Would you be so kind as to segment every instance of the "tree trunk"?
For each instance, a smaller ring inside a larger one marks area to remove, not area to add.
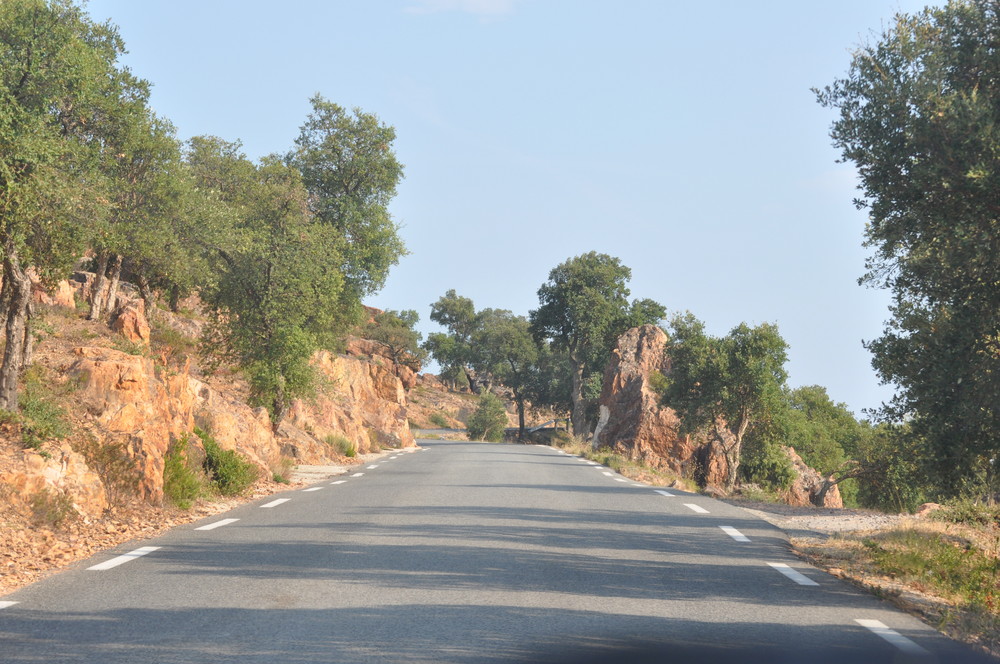
[[[5,328],[6,345],[0,370],[0,409],[15,412],[19,411],[18,396],[18,378],[23,365],[27,314],[31,293],[31,282],[20,263],[17,251],[13,246],[7,246],[3,264],[4,280],[9,283],[11,289]]]
[[[108,290],[107,300],[105,304],[106,311],[113,311],[117,305],[116,303],[122,268],[123,258],[122,254],[116,254],[111,266],[110,283]]]
[[[525,401],[523,396],[519,396],[515,393],[515,400],[517,405],[519,426],[518,441],[525,441]]]
[[[171,312],[175,313],[179,313],[180,293],[180,289],[176,286],[170,286],[168,305]]]
[[[100,319],[105,305],[105,300],[106,274],[108,265],[109,255],[106,250],[101,250],[98,255],[97,260],[97,264],[96,277],[91,295],[91,308],[87,319],[93,321]]]
[[[571,400],[572,406],[571,418],[573,435],[580,438],[584,438],[589,433],[586,420],[586,405],[584,401],[582,393],[583,385],[583,375],[584,365],[571,354],[570,359],[572,366]]]
[[[35,336],[31,327],[31,322],[35,312],[35,307],[30,295],[28,301],[25,311],[25,316],[24,335],[21,366],[21,372],[33,362],[33,354],[35,346]]]
[[[137,277],[137,284],[141,295],[145,303],[145,310],[147,320],[152,320],[156,304],[155,298],[155,294],[150,284],[148,279],[145,275],[140,273]]]

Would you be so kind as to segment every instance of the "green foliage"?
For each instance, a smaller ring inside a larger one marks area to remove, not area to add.
[[[28,448],[39,449],[44,442],[55,439],[63,439],[71,433],[71,428],[66,418],[66,411],[58,402],[58,398],[44,381],[39,373],[33,369],[26,372],[23,390],[19,401],[21,410],[19,417],[22,444]]]
[[[169,501],[182,510],[188,510],[199,497],[203,494],[205,481],[204,477],[200,471],[200,466],[191,459],[190,439],[186,436],[171,444],[164,457],[163,485],[164,495]]]
[[[201,439],[205,452],[203,467],[211,479],[213,485],[218,492],[225,496],[243,495],[252,487],[259,477],[258,467],[234,450],[224,450],[219,445],[208,433],[196,428],[194,433]]]
[[[330,261],[344,276],[344,296],[357,301],[383,287],[389,269],[407,252],[387,208],[403,175],[403,168],[392,149],[396,131],[378,120],[376,116],[355,108],[352,113],[318,95],[310,99],[312,110],[301,128],[293,150],[287,156],[287,162],[299,171],[309,195],[309,206],[318,221],[331,229],[352,250],[331,255]]]
[[[439,428],[449,428],[450,424],[447,418],[444,414],[437,412],[430,414],[428,420],[434,425]]]
[[[870,213],[865,242],[873,251],[863,283],[892,290],[892,316],[881,337],[867,344],[882,380],[897,385],[896,396],[881,412],[890,421],[908,421],[914,435],[922,439],[935,483],[947,494],[958,495],[974,490],[989,494],[1000,489],[995,461],[1000,453],[1000,310],[1000,235],[996,221],[1000,192],[1000,171],[995,168],[998,138],[996,110],[1000,102],[1000,66],[995,47],[1000,21],[995,2],[969,0],[898,17],[877,39],[857,49],[846,77],[817,93],[820,103],[840,111],[831,134],[845,161],[855,163],[863,194],[857,205]]]
[[[601,373],[618,337],[629,328],[646,323],[656,324],[664,317],[665,309],[651,300],[628,302],[630,292],[626,285],[632,272],[616,258],[594,251],[567,260],[552,270],[547,281],[538,289],[539,308],[530,312],[530,330],[536,341],[550,340],[554,351],[566,353],[571,370],[571,391],[573,431],[576,436],[587,434],[586,403],[583,393],[584,382],[589,375]]]
[[[972,526],[1000,528],[1000,505],[993,503],[986,503],[969,499],[962,499],[949,502],[940,509],[931,513],[931,519],[952,523],[957,523]]]
[[[352,441],[341,435],[329,434],[324,438],[324,442],[334,448],[341,455],[351,458],[355,457],[357,453],[357,447]]]
[[[467,424],[469,439],[496,442],[502,440],[507,423],[506,411],[503,401],[495,395],[487,392],[479,396],[477,410],[469,417]]]
[[[927,455],[921,441],[907,425],[894,425],[882,424],[875,428],[858,451],[858,460],[863,472],[858,491],[858,500],[861,505],[889,512],[912,512],[927,499],[929,483],[922,464]]]
[[[417,312],[412,310],[400,311],[387,310],[379,313],[359,331],[360,336],[380,344],[396,366],[404,366],[417,371],[428,353],[420,345],[422,335],[413,328],[419,320]]]
[[[740,466],[741,477],[748,483],[760,486],[766,491],[774,492],[790,488],[796,476],[795,471],[789,458],[777,443],[773,441],[753,436],[748,438]]]
[[[726,337],[714,338],[706,334],[702,323],[689,313],[675,316],[671,321],[672,341],[669,350],[673,362],[671,378],[663,402],[677,411],[681,418],[683,432],[689,433],[708,429],[724,452],[728,466],[727,489],[732,491],[737,481],[744,439],[748,435],[761,437],[763,444],[782,428],[777,423],[784,406],[782,393],[787,375],[784,369],[787,345],[774,325],[764,324],[751,328],[744,324],[734,327]],[[759,459],[762,469],[773,465],[767,461],[774,454],[762,454]],[[780,481],[780,474],[770,481]]]

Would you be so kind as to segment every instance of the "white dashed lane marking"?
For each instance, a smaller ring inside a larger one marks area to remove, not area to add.
[[[789,565],[781,563],[770,563],[769,561],[768,565],[788,578],[800,585],[807,586],[818,586],[819,584],[815,581],[800,573],[791,568]]]
[[[730,526],[719,526],[721,530],[731,537],[736,541],[741,542],[750,542],[749,538],[744,535],[739,531],[735,528]]]
[[[664,490],[655,490],[655,493],[659,494],[666,497],[675,497],[674,494]]]
[[[347,480],[336,480],[338,481],[331,482],[330,485],[337,485],[341,484],[346,483]]]
[[[379,464],[373,464],[366,467],[369,469],[374,469],[379,467]]]
[[[0,609],[8,608],[9,607],[14,605],[18,603],[19,602],[13,601],[0,601]]]
[[[302,492],[312,492],[321,490],[324,487],[314,487],[302,490]]]
[[[282,498],[270,502],[260,506],[262,508],[272,508],[279,505],[291,500],[287,498]]]
[[[238,518],[228,518],[216,522],[195,528],[194,530],[203,531],[207,531],[215,529],[235,522],[239,520]]]
[[[930,655],[928,651],[897,632],[889,628],[883,623],[877,620],[863,619],[854,619],[858,624],[868,629],[894,646],[903,652],[911,655],[924,656]]]
[[[603,472],[602,474],[606,476],[610,477],[614,476],[614,473],[610,472]]]
[[[685,503],[684,505],[696,513],[705,514],[710,513],[706,509],[696,504],[691,504]]]
[[[362,472],[358,472],[353,474],[349,477],[360,477],[364,475],[364,473]]]
[[[137,549],[128,553],[116,557],[97,565],[87,568],[90,571],[102,571],[107,570],[148,554],[161,548],[149,546]]]
[[[625,478],[615,478],[615,481],[618,482],[628,482],[629,480]]]

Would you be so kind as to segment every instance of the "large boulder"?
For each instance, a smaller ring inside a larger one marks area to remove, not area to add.
[[[25,450],[21,452],[20,464],[0,475],[0,485],[11,504],[24,514],[30,514],[35,500],[44,493],[65,495],[69,497],[74,511],[86,518],[100,517],[108,505],[103,484],[97,474],[88,467],[82,455],[73,451],[69,445],[62,444],[54,454],[43,455],[33,450]]]
[[[702,484],[723,484],[726,476],[726,461],[717,446],[702,438],[679,434],[680,421],[674,410],[660,403],[660,395],[651,387],[651,377],[657,374],[669,377],[671,365],[666,349],[668,338],[661,328],[653,325],[645,325],[629,330],[620,337],[604,374],[600,405],[600,418],[593,440],[594,447],[607,446],[629,457],[658,468],[667,469],[680,476],[697,479]]]
[[[125,337],[128,341],[148,346],[150,342],[150,327],[145,312],[145,302],[141,299],[126,299],[120,298],[117,306],[111,314],[110,325],[111,329]]]
[[[784,494],[784,499],[788,504],[802,506],[814,505],[819,507],[842,508],[843,503],[838,485],[831,485],[821,499],[822,488],[829,479],[806,464],[792,447],[784,447],[784,451],[788,456],[796,475],[791,487]]]

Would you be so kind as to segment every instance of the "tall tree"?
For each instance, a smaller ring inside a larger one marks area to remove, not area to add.
[[[689,433],[707,429],[725,456],[727,464],[726,490],[732,491],[736,487],[744,440],[754,429],[764,426],[783,406],[783,389],[787,375],[784,369],[787,346],[774,325],[764,324],[752,328],[744,324],[735,327],[726,337],[716,338],[706,334],[703,323],[690,314],[675,316],[671,321],[672,338],[669,348],[672,366],[664,395],[664,403],[677,411],[682,421],[682,431]]]
[[[431,305],[430,319],[446,328],[448,333],[430,333],[424,347],[437,362],[448,372],[464,372],[472,392],[477,392],[477,383],[474,371],[470,368],[472,352],[472,337],[479,324],[473,301],[469,298],[458,295],[453,288]]]
[[[373,115],[356,108],[351,112],[317,95],[310,99],[312,110],[302,127],[287,161],[301,172],[303,182],[310,195],[309,207],[319,220],[337,230],[351,249],[341,255],[341,269],[345,279],[344,294],[352,305],[383,287],[389,270],[406,252],[397,227],[387,208],[403,175],[403,168],[392,149],[396,131]]]
[[[94,155],[99,146],[91,130],[103,113],[113,112],[113,102],[120,98],[126,76],[116,63],[124,47],[113,25],[93,23],[84,11],[68,0],[10,0],[0,4],[0,235],[3,266],[3,312],[6,323],[4,355],[0,371],[0,409],[18,411],[17,377],[24,362],[31,288],[30,271],[55,277],[64,272],[79,253],[81,232],[87,221],[105,214],[108,208],[101,194],[101,177],[94,167]]]
[[[317,222],[309,211],[306,192],[297,171],[274,159],[266,159],[244,183],[246,190],[239,192],[240,181],[230,184],[235,211],[235,225],[216,248],[219,273],[216,285],[202,294],[212,313],[206,339],[206,349],[242,368],[250,384],[251,402],[268,408],[276,431],[292,399],[314,393],[316,374],[309,361],[316,350],[333,345],[332,332],[337,321],[343,278],[337,266],[343,238],[329,225]],[[243,175],[247,171],[238,164],[228,164],[222,172]],[[219,157],[208,162],[223,165],[227,159]]]
[[[419,371],[421,363],[426,356],[426,352],[420,346],[422,335],[414,328],[420,317],[414,309],[401,311],[387,310],[376,314],[373,319],[361,328],[360,333],[365,338],[380,344],[393,362],[394,368],[398,375],[400,367],[406,367],[414,371]]]
[[[472,345],[474,349],[474,363],[478,365],[481,373],[488,373],[499,383],[510,389],[517,407],[519,423],[519,439],[524,439],[526,407],[531,394],[531,386],[537,366],[539,350],[531,335],[528,320],[522,316],[516,316],[507,310],[487,310],[480,316],[481,326],[472,334]]]
[[[554,349],[566,352],[572,373],[571,400],[573,405],[571,418],[574,435],[585,437],[588,433],[584,387],[588,374],[602,370],[618,336],[631,327],[661,321],[666,310],[653,300],[628,301],[630,292],[626,285],[632,272],[616,258],[594,251],[568,260],[551,270],[548,281],[538,290],[540,307],[530,312],[531,330],[536,340],[550,339]]]
[[[833,142],[857,168],[862,196],[855,203],[870,214],[865,243],[874,250],[862,283],[892,290],[892,317],[880,338],[867,344],[882,380],[897,385],[896,395],[882,410],[887,419],[911,422],[912,433],[927,443],[929,459],[947,492],[959,493],[973,477],[997,478],[997,460],[1000,450],[1000,171],[996,167],[1000,136],[1000,49],[1000,10],[993,0],[955,0],[940,8],[930,8],[914,15],[902,15],[875,41],[857,49],[846,77],[817,93],[820,103],[840,111],[832,129]]]

